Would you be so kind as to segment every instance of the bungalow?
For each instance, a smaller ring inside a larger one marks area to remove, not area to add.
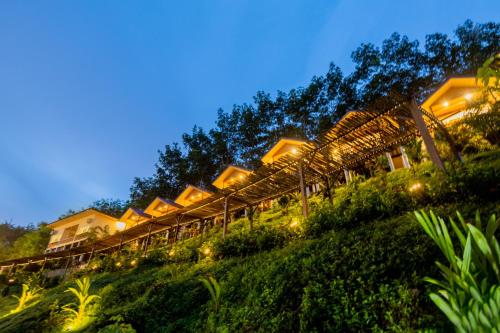
[[[181,208],[183,208],[183,206],[173,201],[159,197],[156,197],[151,203],[144,211],[144,213],[154,217],[159,217],[167,214],[177,210]]]
[[[219,189],[224,189],[244,180],[251,172],[250,170],[232,165],[230,165],[222,172],[212,184]]]
[[[125,212],[120,218],[120,231],[124,230],[137,225],[143,223],[147,221],[151,218],[151,216],[147,214],[142,210],[137,208],[135,208],[129,207]]]
[[[431,112],[440,120],[445,124],[450,124],[460,119],[470,111],[470,103],[477,99],[481,95],[482,81],[476,81],[476,77],[456,77],[449,79],[425,100],[421,105],[424,110]]]
[[[209,191],[201,189],[192,185],[188,185],[182,193],[176,198],[175,203],[182,206],[188,206],[192,204],[207,198],[211,196],[213,193]]]
[[[45,251],[47,253],[55,252],[68,249],[79,246],[87,240],[89,233],[93,230],[101,230],[102,232],[112,234],[117,230],[117,219],[95,209],[90,208],[60,219],[49,224],[48,227],[52,229],[51,236],[47,247]]]
[[[260,159],[265,164],[271,164],[273,163],[282,157],[286,155],[295,155],[300,153],[300,148],[307,144],[307,142],[300,140],[288,138],[282,138]]]

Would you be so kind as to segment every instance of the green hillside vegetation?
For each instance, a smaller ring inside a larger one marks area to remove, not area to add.
[[[469,156],[463,165],[447,165],[448,175],[438,170],[428,162],[390,173],[379,171],[376,176],[366,179],[359,177],[349,184],[335,189],[333,205],[321,194],[311,197],[310,202],[313,213],[306,221],[301,218],[299,202],[294,195],[278,200],[272,208],[255,216],[252,232],[245,217],[230,223],[228,236],[222,240],[220,229],[214,228],[203,236],[182,241],[171,248],[153,245],[147,257],[138,257],[137,253],[125,250],[120,254],[96,258],[87,268],[58,285],[52,280],[44,282],[45,291],[36,302],[20,313],[8,314],[18,303],[10,295],[20,295],[20,283],[28,273],[19,272],[14,286],[3,280],[0,305],[0,332],[60,332],[67,321],[61,307],[76,300],[74,296],[64,290],[75,285],[74,277],[89,276],[92,282],[89,293],[100,296],[89,308],[90,324],[81,331],[88,332],[229,332],[313,332],[336,331],[342,332],[379,331],[405,332],[429,329],[440,331],[452,329],[447,319],[427,296],[437,289],[423,281],[424,276],[440,277],[435,260],[445,261],[432,239],[426,235],[412,213],[416,209],[432,210],[442,217],[454,216],[458,210],[468,220],[473,220],[478,209],[485,220],[492,213],[499,213],[500,151],[494,150]],[[220,288],[220,297],[212,296],[203,280],[215,282]]]

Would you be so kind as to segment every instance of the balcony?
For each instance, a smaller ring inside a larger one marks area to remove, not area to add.
[[[58,247],[62,245],[66,245],[70,244],[74,242],[80,241],[86,239],[88,235],[88,233],[82,233],[72,237],[68,237],[58,240],[60,241],[50,243],[48,244],[47,249],[52,249]]]

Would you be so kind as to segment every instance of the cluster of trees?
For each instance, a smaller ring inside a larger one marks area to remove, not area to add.
[[[499,51],[500,39],[500,23],[476,24],[469,20],[458,26],[452,37],[441,33],[427,34],[424,44],[395,32],[378,47],[370,43],[361,45],[351,54],[356,69],[346,76],[335,64],[331,63],[326,74],[314,77],[307,86],[293,89],[288,92],[278,91],[275,96],[262,91],[257,92],[252,102],[234,106],[231,111],[218,110],[216,127],[207,131],[195,125],[192,132],[183,134],[181,143],[168,144],[160,151],[155,173],[150,177],[134,179],[130,192],[130,204],[137,207],[146,207],[156,196],[175,197],[189,183],[210,188],[212,180],[229,164],[236,164],[252,168],[260,166],[260,157],[281,137],[313,138],[331,126],[349,110],[363,109],[389,92],[395,91],[404,96],[421,100],[433,89],[448,77],[458,75],[474,75],[486,58]]]
[[[4,222],[0,224],[0,260],[11,258],[29,256],[42,253],[45,249],[49,240],[51,230],[47,227],[45,223],[41,223],[37,226],[31,225],[25,226],[16,226],[9,222]]]

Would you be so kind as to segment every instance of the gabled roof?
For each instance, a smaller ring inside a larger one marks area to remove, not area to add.
[[[96,209],[92,208],[88,208],[86,209],[81,211],[57,220],[47,225],[48,227],[53,228],[81,218],[92,215],[97,215],[103,218],[107,219],[111,221],[115,221],[118,219],[114,217],[104,213]]]
[[[465,102],[464,92],[465,94],[468,87],[471,93],[475,91],[483,85],[480,79],[476,81],[476,77],[454,77],[450,78],[438,88],[423,102],[421,106],[427,111],[431,111],[432,106],[442,98],[449,91],[454,88],[463,88],[462,94],[455,96],[449,96],[453,99],[460,98]]]
[[[239,180],[241,181],[243,179],[253,171],[240,167],[232,165],[229,165],[217,178],[212,184],[217,188],[222,189],[227,187],[233,184]]]
[[[192,185],[188,185],[182,193],[176,198],[175,203],[176,203],[183,206],[188,206],[193,203],[199,201],[208,197],[212,195],[213,193],[209,191],[202,189]]]
[[[183,206],[171,200],[162,198],[160,197],[156,197],[151,203],[144,211],[144,213],[157,217],[181,208],[183,207]]]
[[[282,138],[261,158],[262,162],[267,163],[272,163],[279,158],[284,155],[291,152],[294,153],[303,145],[309,144],[307,142],[302,140],[289,138]],[[291,148],[289,151],[285,151],[287,146]]]
[[[125,212],[122,216],[121,215],[120,221],[127,222],[133,221],[134,222],[140,222],[148,219],[152,217],[151,216],[147,214],[142,210],[137,208],[135,208],[129,207]]]

